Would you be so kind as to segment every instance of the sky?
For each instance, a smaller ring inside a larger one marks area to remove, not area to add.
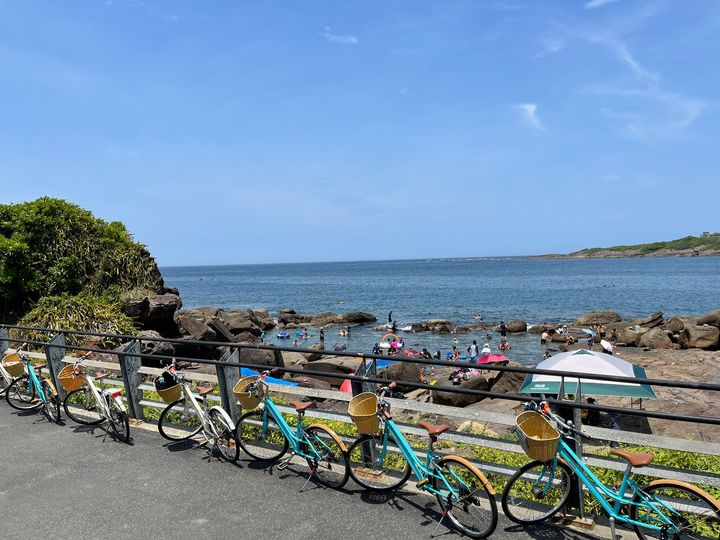
[[[65,198],[92,211],[98,218],[123,221],[139,243],[146,244],[161,266],[215,264],[523,255],[571,251],[587,247],[665,240],[720,229],[720,2],[713,0],[438,0],[290,1],[0,0],[0,202],[20,202],[46,195]]]

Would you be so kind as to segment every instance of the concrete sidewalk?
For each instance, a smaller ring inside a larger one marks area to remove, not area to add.
[[[393,497],[373,495],[361,490],[350,480],[342,492],[309,483],[301,494],[307,468],[295,465],[283,471],[261,468],[242,454],[237,466],[208,458],[207,450],[192,443],[169,443],[153,430],[131,427],[133,446],[104,439],[104,429],[78,426],[66,419],[64,425],[49,424],[41,414],[16,412],[1,401],[0,410],[0,538],[151,538],[155,540],[190,536],[196,538],[265,538],[312,539],[429,538],[439,518],[436,500],[424,494],[404,490]],[[544,540],[587,539],[595,536],[549,526],[524,529],[513,526],[502,514],[493,538],[515,540],[540,537]],[[456,531],[441,524],[436,535],[443,538],[460,538]]]

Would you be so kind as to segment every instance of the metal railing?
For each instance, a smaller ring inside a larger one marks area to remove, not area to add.
[[[141,342],[153,342],[223,348],[219,360],[178,356],[177,360],[215,366],[215,375],[196,373],[190,375],[190,379],[219,384],[219,395],[208,396],[220,402],[235,420],[240,414],[232,389],[240,377],[240,368],[259,370],[268,369],[267,365],[239,361],[242,349],[272,350],[278,371],[312,377],[350,380],[356,393],[387,382],[378,372],[376,360],[414,363],[419,365],[459,368],[477,368],[475,364],[467,362],[450,362],[397,355],[391,356],[256,344],[198,341],[128,335],[121,335],[8,325],[0,325],[0,355],[8,350],[11,343],[22,341],[43,349],[45,353],[32,353],[47,360],[47,369],[57,388],[62,392],[57,376],[64,365],[75,361],[68,351],[95,352],[117,356],[118,364],[87,361],[87,365],[119,370],[122,376],[103,381],[124,388],[130,416],[143,421],[146,408],[165,409],[166,403],[145,398],[144,393],[155,389],[142,378],[160,374],[162,370],[142,365],[143,360],[170,361],[174,356],[141,353]],[[593,437],[617,443],[646,446],[678,451],[720,456],[720,444],[709,442],[584,426],[583,430]],[[513,373],[551,375],[563,378],[578,378],[715,392],[720,391],[720,384],[658,379],[642,379],[584,373],[554,371],[512,366],[483,365],[482,370],[489,373]],[[514,415],[403,399],[391,399],[392,406],[397,409],[495,425],[514,426]],[[577,410],[581,409],[674,421],[720,425],[720,417],[696,416],[549,399],[553,403]],[[313,369],[311,361],[303,368],[284,366],[283,352],[293,352],[357,358],[359,362],[356,372],[346,374]],[[518,442],[505,438],[449,430],[442,438],[456,443],[478,446],[511,453],[524,453]],[[679,479],[720,488],[720,475],[661,466],[647,466],[642,469],[642,475],[660,478]],[[404,380],[399,382],[403,387],[523,402],[528,401],[529,396],[486,390],[465,389],[459,386],[439,386]],[[348,402],[352,396],[339,391],[270,384],[271,390],[279,393]],[[87,345],[72,345],[65,343],[68,336],[110,340],[124,344],[113,350]],[[585,455],[588,465],[622,472],[626,464],[619,460],[594,454]],[[305,415],[321,419],[352,423],[347,413],[309,409]],[[514,468],[498,463],[473,460],[489,473],[507,476],[515,472]],[[424,435],[425,431],[412,424],[400,424],[400,431],[412,435]],[[27,340],[21,335],[27,332],[44,333],[50,338],[45,340]],[[293,412],[292,408],[280,406],[282,412]]]

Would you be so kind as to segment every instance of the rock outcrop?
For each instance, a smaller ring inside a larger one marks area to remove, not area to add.
[[[718,342],[720,335],[720,331],[717,327],[708,325],[686,325],[684,329],[681,345],[687,348],[714,349],[718,348]]]
[[[527,325],[526,321],[522,320],[513,320],[506,323],[507,332],[512,333],[521,333],[527,331]]]
[[[140,298],[126,301],[123,307],[123,312],[134,319],[143,330],[153,330],[158,332],[165,337],[173,337],[177,336],[177,326],[174,319],[175,313],[183,306],[180,298],[177,294],[167,293],[153,296],[147,296]]]
[[[639,342],[639,346],[653,349],[672,348],[672,342],[668,335],[667,331],[660,328],[652,328],[641,336]]]
[[[709,312],[697,321],[700,326],[705,324],[713,326],[720,328],[720,310],[714,310]]]
[[[331,312],[326,312],[314,315],[306,315],[298,314],[293,310],[287,309],[281,311],[278,315],[278,328],[292,329],[307,326],[315,327],[342,326],[346,325],[353,326],[372,323],[378,321],[374,315],[363,312],[351,312],[344,314],[339,314]]]
[[[601,310],[595,310],[587,313],[579,317],[574,324],[576,326],[589,326],[597,324],[605,324],[619,322],[622,320],[619,314],[613,311]]]

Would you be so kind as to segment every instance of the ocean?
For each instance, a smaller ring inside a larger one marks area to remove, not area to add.
[[[666,258],[575,260],[536,260],[516,258],[469,259],[437,259],[386,261],[178,267],[161,267],[167,285],[179,288],[184,308],[211,306],[227,309],[265,307],[273,314],[283,308],[293,308],[299,313],[366,311],[378,317],[378,324],[386,323],[389,310],[400,327],[429,319],[447,319],[459,325],[474,324],[473,315],[480,312],[486,321],[522,319],[531,324],[572,321],[583,313],[598,309],[616,310],[626,320],[662,310],[666,316],[700,314],[720,307],[720,257]],[[511,359],[531,366],[542,359],[542,350],[535,334],[510,335],[512,350],[507,354]],[[383,335],[367,327],[354,328],[350,340],[337,335],[337,330],[325,330],[328,349],[336,342],[347,342],[349,351],[368,352]],[[453,336],[424,333],[404,334],[406,345],[415,349],[440,350],[444,354],[451,349]],[[461,352],[476,338],[481,347],[485,342],[484,333],[459,335]],[[310,343],[317,342],[317,329],[310,328]],[[269,334],[273,342],[288,345],[287,340],[274,340],[275,332]],[[493,333],[492,348],[497,350],[498,335]]]

